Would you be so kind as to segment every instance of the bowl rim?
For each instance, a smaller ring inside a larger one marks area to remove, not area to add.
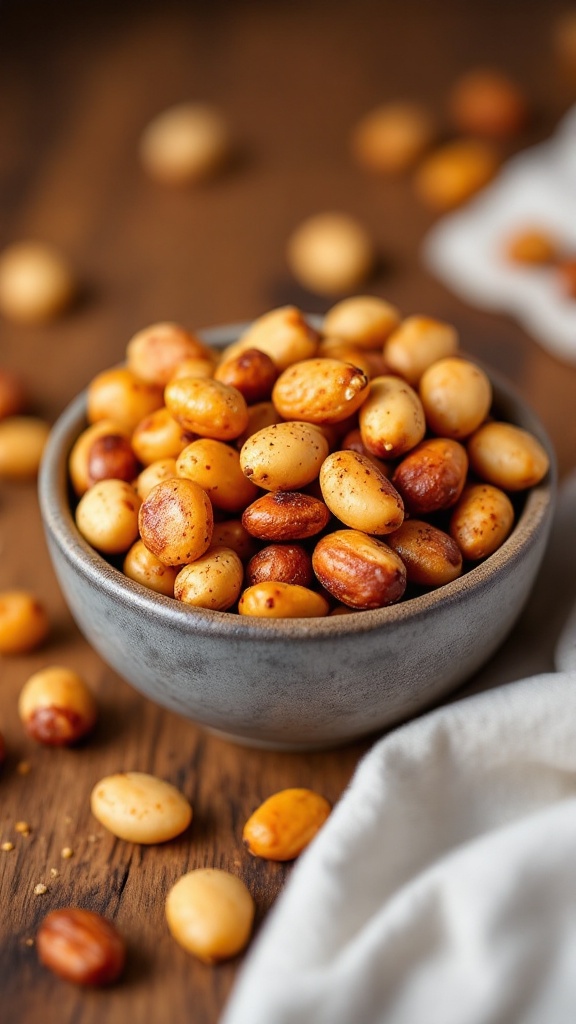
[[[554,449],[541,421],[516,388],[498,371],[484,365],[473,356],[468,357],[487,372],[493,385],[496,402],[521,412],[522,425],[535,434],[546,449],[550,459],[548,475],[527,493],[525,503],[509,537],[494,553],[450,583],[382,608],[352,611],[343,615],[308,618],[267,618],[244,616],[227,611],[197,608],[150,590],[125,575],[88,544],[77,529],[69,501],[68,457],[73,444],[86,425],[86,389],[77,395],[65,408],[52,428],[43,455],[38,476],[38,497],[45,532],[69,563],[78,570],[94,585],[114,599],[144,614],[153,614],[195,635],[223,635],[239,640],[328,640],[332,637],[365,633],[394,626],[408,620],[416,622],[439,607],[443,609],[458,603],[465,597],[490,586],[495,573],[519,561],[541,530],[550,528],[555,496],[557,471]],[[196,332],[209,346],[222,347],[237,339],[250,324],[241,322],[204,329]],[[307,316],[309,322],[318,324],[319,317]]]

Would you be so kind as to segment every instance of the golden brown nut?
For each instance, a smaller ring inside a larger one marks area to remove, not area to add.
[[[558,258],[558,245],[556,239],[546,230],[536,227],[527,227],[517,231],[506,240],[505,253],[509,260],[515,263],[539,266],[551,264]]]
[[[422,442],[408,454],[397,466],[391,481],[400,493],[409,512],[416,517],[451,507],[458,499],[465,484],[468,467],[468,460],[465,448],[459,442],[446,438],[433,438]]]
[[[381,348],[390,334],[400,322],[400,312],[393,304],[375,296],[358,295],[349,297],[338,302],[327,311],[323,323],[323,333],[328,338],[338,338],[342,341],[346,341],[362,349],[372,350]]]
[[[246,508],[242,516],[242,524],[252,536],[265,540],[276,541],[284,541],[305,539],[319,533],[327,524],[330,514],[325,503],[309,495],[298,492],[273,492],[262,496]]]
[[[437,587],[447,584],[462,574],[462,555],[457,544],[450,535],[429,523],[415,519],[407,519],[398,530],[386,537],[387,542],[400,557],[406,567],[407,577],[409,582],[428,587]]]
[[[277,423],[281,422],[282,418],[271,401],[264,401],[248,407],[248,423],[246,429],[235,439],[234,443],[236,448],[241,449],[248,438],[260,430]]]
[[[328,212],[312,216],[301,223],[291,235],[287,244],[287,261],[292,274],[301,285],[311,291],[323,295],[336,295],[353,290],[364,283],[373,270],[376,254],[371,237],[362,224],[355,218],[340,212]]]
[[[141,500],[144,501],[154,486],[161,482],[177,477],[176,460],[172,458],[158,460],[145,467],[140,473],[136,479],[135,484],[135,488]]]
[[[524,490],[539,483],[548,472],[550,461],[546,450],[533,434],[517,426],[507,423],[495,421],[484,424],[468,440],[468,452],[471,467],[480,479],[508,491]]]
[[[188,432],[176,421],[164,405],[147,416],[136,425],[131,438],[131,444],[135,454],[140,462],[145,466],[163,459],[172,458],[176,459],[186,445],[192,440],[194,435]]]
[[[138,535],[138,518],[141,501],[132,484],[120,479],[104,479],[94,484],[84,493],[77,507],[75,517],[78,530],[89,543],[98,550],[106,554],[123,554],[133,544]]]
[[[322,424],[338,423],[357,411],[368,395],[368,378],[359,368],[334,358],[323,357],[302,361],[289,367],[280,375],[273,388],[272,400],[279,413],[286,419]]]
[[[220,441],[209,438],[198,438],[183,449],[176,462],[177,476],[195,481],[206,491],[214,507],[229,513],[239,513],[258,496],[258,487],[242,472],[240,455],[236,449]]]
[[[299,585],[277,581],[263,581],[246,588],[243,592],[238,603],[238,612],[244,616],[275,618],[309,618],[327,616],[329,609],[328,601],[320,594],[308,588]]]
[[[366,114],[358,123],[352,135],[351,146],[353,156],[360,165],[371,171],[382,174],[395,174],[405,171],[415,164],[432,142],[436,134],[436,126],[431,115],[422,105],[407,101],[399,101],[382,104]]]
[[[295,584],[309,588],[314,578],[312,568],[311,557],[302,545],[294,544],[272,544],[263,548],[250,559],[246,568],[246,578],[248,586],[267,581],[275,581]]]
[[[385,476],[390,477],[392,473],[392,466],[371,453],[363,442],[361,432],[359,427],[355,427],[350,430],[341,438],[339,446],[341,450],[345,451],[347,450],[357,452],[370,460]]]
[[[103,419],[111,419],[119,423],[128,431],[132,431],[142,419],[163,406],[163,394],[162,387],[139,378],[128,367],[114,367],[98,374],[89,384],[87,390],[87,418],[91,424]]]
[[[319,339],[318,331],[310,325],[302,313],[297,307],[289,305],[273,309],[256,319],[241,336],[239,340],[233,343],[224,350],[222,359],[226,360],[249,348],[256,348],[268,354],[273,360],[279,371],[300,360],[313,357],[317,350]]]
[[[174,583],[179,570],[175,567],[168,566],[161,562],[152,552],[147,549],[142,540],[137,540],[128,551],[123,562],[123,570],[126,576],[153,591],[170,597],[174,597]]]
[[[335,337],[325,337],[319,345],[318,356],[335,359],[345,363],[351,364],[362,372],[368,380],[375,375],[373,371],[373,362],[369,357],[368,352],[351,343]]]
[[[215,379],[234,387],[241,392],[249,405],[269,399],[275,382],[278,376],[278,368],[272,359],[267,353],[255,348],[247,348],[236,355],[224,360],[218,364],[214,372]]]
[[[490,380],[487,375],[480,367],[468,360],[456,357],[448,357],[436,361],[424,371],[420,380],[419,393],[426,417],[428,428],[438,435],[458,440],[464,439],[474,432],[487,417],[492,403],[492,388]]]
[[[234,440],[246,429],[248,422],[247,404],[242,394],[235,388],[210,378],[172,378],[165,389],[164,396],[166,406],[172,416],[186,431],[222,441]]]
[[[69,306],[75,291],[74,275],[67,260],[55,247],[38,242],[21,242],[8,246],[0,255],[0,312],[12,321],[27,324],[42,324],[55,318]]]
[[[454,509],[450,522],[450,533],[457,543],[465,559],[474,561],[487,557],[500,547],[511,531],[514,521],[514,508],[508,496],[500,489],[488,484],[474,484],[466,487]]]
[[[236,603],[242,588],[244,572],[242,562],[234,550],[222,546],[212,547],[192,563],[182,567],[177,576],[174,585],[174,595],[176,599],[193,606],[221,611],[225,611]]]
[[[40,962],[61,978],[80,985],[99,986],[110,984],[118,979],[124,968],[126,953],[124,941],[112,923],[95,912],[75,907],[53,910],[44,918],[37,935],[36,943]]]
[[[395,488],[377,466],[366,457],[356,452],[339,450],[326,457],[322,465],[319,479],[323,498],[330,511],[345,525],[368,534],[386,535],[399,527],[404,517],[403,501]]]
[[[405,318],[384,344],[383,357],[391,372],[398,374],[415,387],[426,369],[439,359],[454,355],[458,348],[458,334],[452,325],[433,318],[421,316],[412,316]]]
[[[327,819],[331,811],[331,804],[317,792],[304,788],[290,788],[275,793],[263,802],[253,813],[245,824],[242,837],[244,843],[251,854],[268,860],[279,861],[287,861],[295,859],[310,843]]]
[[[424,411],[419,396],[407,382],[396,376],[387,375],[374,378],[370,383],[369,395],[359,411],[359,421],[362,440],[369,451],[376,456],[389,459],[398,458],[415,446],[424,437],[426,426]]]
[[[429,155],[420,166],[415,175],[414,184],[417,195],[432,210],[442,212],[456,207],[465,202],[486,185],[494,176],[499,166],[499,157],[490,143],[479,139],[462,139],[447,143]]]
[[[165,907],[168,926],[175,941],[188,952],[208,964],[214,964],[235,956],[242,951],[249,941],[255,912],[254,901],[242,880],[220,869],[205,868],[192,871],[181,877],[169,891]]]
[[[28,653],[41,645],[47,637],[49,630],[49,620],[43,604],[34,594],[23,590],[0,590],[0,654],[7,655]]]
[[[151,325],[137,332],[129,341],[126,349],[127,365],[137,377],[163,387],[173,377],[179,366],[185,359],[206,358],[209,354],[205,345],[195,336],[178,324],[170,322],[160,322]]]
[[[490,69],[475,69],[462,76],[454,85],[449,98],[449,106],[453,121],[458,130],[465,134],[478,135],[496,139],[504,139],[518,134],[524,128],[528,115],[528,106],[526,98],[519,86],[508,76],[498,71]]]
[[[109,435],[122,436],[129,440],[131,430],[114,420],[102,419],[89,426],[79,435],[72,448],[69,458],[68,466],[70,478],[75,493],[79,498],[91,485],[88,470],[88,463],[93,443],[100,437],[104,437]]]
[[[43,453],[50,431],[50,425],[41,418],[30,416],[10,416],[0,420],[0,479],[23,480],[32,479],[37,475]]]
[[[244,527],[240,519],[234,519],[215,522],[212,537],[212,546],[223,546],[234,550],[243,562],[247,562],[257,551],[257,545],[255,540]]]
[[[211,502],[203,488],[192,480],[175,478],[160,482],[150,492],[142,504],[139,513],[139,526],[141,537],[147,547],[164,563],[171,566],[187,564],[204,554],[210,545],[213,531],[213,512]]]
[[[213,175],[220,170],[229,157],[231,146],[230,130],[225,118],[217,108],[203,103],[184,102],[171,107],[160,113],[148,124],[140,139],[140,156],[145,170],[155,179],[165,184],[178,186],[197,182]]]
[[[97,707],[91,692],[81,677],[73,670],[60,666],[51,666],[34,673],[27,681],[21,691],[18,704],[19,715],[28,734],[39,743],[51,746],[67,746],[75,744],[93,730],[97,717]]]
[[[402,596],[406,587],[406,569],[398,555],[385,543],[360,531],[350,529],[337,531],[326,535],[316,545],[312,558],[314,572],[323,587],[339,601],[357,610],[379,608],[397,602]]]

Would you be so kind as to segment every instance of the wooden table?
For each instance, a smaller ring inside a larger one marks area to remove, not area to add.
[[[0,245],[30,237],[53,241],[69,254],[86,287],[74,310],[49,327],[29,328],[0,323],[0,363],[22,373],[30,389],[32,409],[53,420],[96,372],[120,360],[131,333],[157,319],[175,319],[193,328],[251,318],[276,305],[292,301],[311,312],[324,311],[331,302],[298,289],[284,265],[284,239],[301,218],[320,209],[343,208],[367,223],[381,252],[380,270],[367,287],[411,312],[425,312],[454,321],[468,350],[512,377],[540,415],[556,445],[562,474],[575,463],[576,423],[573,414],[576,370],[552,359],[511,321],[468,309],[429,276],[420,265],[417,247],[433,216],[416,202],[409,179],[381,180],[364,175],[348,156],[348,133],[359,116],[385,97],[422,97],[442,116],[449,86],[471,64],[488,63],[507,69],[526,84],[538,113],[522,144],[547,136],[573,98],[553,59],[550,22],[563,3],[479,5],[411,0],[397,6],[372,0],[308,4],[91,2],[80,3],[0,2]],[[256,899],[260,923],[291,869],[250,858],[241,845],[241,825],[263,797],[285,786],[310,786],[337,800],[369,741],[329,753],[298,755],[236,748],[144,700],[107,667],[81,637],[60,594],[45,549],[34,484],[2,484],[0,495],[0,587],[32,588],[49,607],[53,626],[49,643],[37,653],[0,662],[0,725],[9,753],[0,782],[0,834],[15,850],[0,854],[1,1019],[27,1024],[184,1020],[200,1024],[217,1021],[240,965],[238,961],[212,969],[193,961],[172,941],[165,926],[163,904],[168,887],[189,868],[205,865],[224,867],[243,876]],[[197,189],[171,190],[149,181],[139,166],[135,147],[147,119],[171,103],[187,97],[211,100],[227,112],[239,140],[239,158],[224,176]],[[59,981],[39,965],[32,939],[47,910],[72,904],[94,908],[114,918],[130,945],[125,981],[108,991],[81,991]],[[132,768],[169,778],[190,796],[196,813],[189,833],[164,847],[140,848],[115,840],[90,816],[88,797],[93,784],[106,773]],[[98,697],[101,721],[93,738],[77,750],[44,750],[25,737],[15,709],[20,688],[33,670],[60,662],[82,672]],[[29,837],[14,832],[18,820],[30,823]],[[33,895],[36,883],[47,884],[46,895]],[[60,856],[65,845],[74,851],[70,860]]]

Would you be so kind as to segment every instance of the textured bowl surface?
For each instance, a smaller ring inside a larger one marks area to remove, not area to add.
[[[339,745],[406,719],[440,701],[481,667],[503,642],[525,604],[543,556],[551,523],[555,492],[553,452],[541,424],[510,386],[491,372],[499,414],[535,433],[551,455],[552,468],[547,480],[529,492],[513,533],[496,553],[451,584],[387,608],[319,619],[254,619],[229,613],[195,609],[147,590],[110,565],[87,544],[76,529],[69,501],[67,462],[72,445],[85,425],[85,395],[78,396],[60,417],[51,434],[39,474],[39,498],[49,551],[70,610],[88,641],[108,664],[148,698],[238,742],[279,749],[316,749]],[[238,325],[203,333],[211,344],[223,344],[239,336]]]

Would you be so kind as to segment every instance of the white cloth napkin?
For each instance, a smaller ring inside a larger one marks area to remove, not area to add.
[[[506,257],[505,250],[508,239],[519,230],[535,227],[543,229],[555,237],[566,255],[576,256],[576,106],[565,116],[551,140],[522,152],[505,165],[493,183],[462,209],[439,220],[424,242],[422,253],[426,266],[453,291],[472,304],[485,309],[507,313],[518,319],[529,333],[555,356],[568,362],[576,362],[576,301],[565,294],[554,268],[540,268],[515,265]]]
[[[349,786],[320,833],[298,861],[290,879],[248,955],[221,1024],[573,1024],[576,1020],[576,610],[556,643],[556,672],[545,672],[460,699],[389,733],[363,758]],[[542,649],[551,649],[558,632],[551,592],[563,614],[576,596],[576,474],[561,493],[551,546],[527,613],[534,635],[534,620],[540,618]],[[524,666],[527,648],[521,626],[516,642]],[[508,653],[499,680],[511,678],[513,660]],[[477,686],[495,682],[489,666]]]

